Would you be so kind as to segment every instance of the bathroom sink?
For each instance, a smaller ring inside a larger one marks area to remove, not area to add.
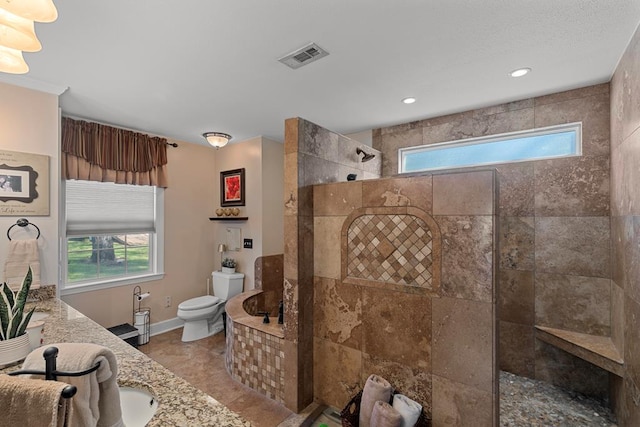
[[[124,386],[119,386],[123,422],[128,427],[142,427],[146,426],[156,412],[158,407],[157,399],[148,391],[143,389]]]
[[[34,322],[45,319],[45,318],[49,317],[49,313],[45,312],[37,312],[37,311],[32,314],[32,316],[29,322]]]

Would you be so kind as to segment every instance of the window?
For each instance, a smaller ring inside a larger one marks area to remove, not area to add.
[[[64,259],[63,285],[64,294],[115,286],[160,278],[162,274],[162,209],[163,189],[152,186],[141,186],[78,180],[66,180],[64,190],[66,235],[62,255]]]
[[[484,137],[419,146],[399,149],[399,173],[437,170],[526,161],[565,157],[581,155],[581,123],[570,124]]]

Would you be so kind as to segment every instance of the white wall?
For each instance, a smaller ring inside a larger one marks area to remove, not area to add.
[[[59,162],[59,112],[57,95],[42,92],[2,83],[0,83],[0,149],[4,150],[45,155],[50,157],[49,170],[49,185],[50,215],[26,217],[30,221],[37,225],[41,231],[41,236],[38,241],[40,250],[41,272],[42,284],[58,284],[58,218]],[[0,216],[0,240],[5,240],[0,245],[0,268],[3,272],[7,251],[6,231],[20,216]],[[12,238],[36,237],[32,229],[22,229],[14,227],[11,233]]]

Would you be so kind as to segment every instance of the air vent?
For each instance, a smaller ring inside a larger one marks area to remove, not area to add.
[[[282,63],[293,69],[296,69],[322,58],[330,54],[315,43],[311,43],[278,59]]]

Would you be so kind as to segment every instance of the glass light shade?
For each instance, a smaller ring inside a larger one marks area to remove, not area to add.
[[[0,8],[1,8],[15,15],[38,22],[52,22],[56,20],[58,16],[56,8],[52,0],[0,0]]]
[[[3,72],[13,74],[23,74],[28,72],[29,68],[24,59],[20,50],[13,49],[0,46],[0,72]]]
[[[0,45],[10,48],[30,52],[35,52],[41,50],[42,46],[35,33],[33,21],[13,14],[3,9],[0,9]]]
[[[232,137],[228,134],[217,132],[207,132],[202,135],[208,142],[212,146],[216,148],[220,148],[225,146],[229,141]]]

